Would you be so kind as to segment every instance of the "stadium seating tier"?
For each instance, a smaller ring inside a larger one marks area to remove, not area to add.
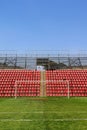
[[[87,70],[73,70],[69,69],[71,70],[53,70],[46,71],[45,75],[46,83],[45,85],[46,89],[46,96],[67,96],[68,94],[68,84],[69,86],[69,95],[72,96],[87,96]],[[40,96],[41,86],[41,81],[43,82],[42,86],[44,83],[42,78],[41,80],[41,75],[40,71],[24,70],[0,70],[0,97],[14,97],[15,95],[15,91],[17,87],[17,96]]]

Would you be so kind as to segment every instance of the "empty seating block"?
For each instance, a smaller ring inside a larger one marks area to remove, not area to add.
[[[46,71],[46,78],[47,82],[46,83],[46,95],[49,96],[67,96],[68,94],[68,84],[69,86],[69,95],[72,96],[87,96],[87,70],[74,70],[68,69],[70,70],[62,70]]]
[[[0,97],[11,97],[15,96],[15,92],[16,90],[16,95],[19,96],[39,96],[40,94],[40,72],[38,71],[22,70],[0,70]]]

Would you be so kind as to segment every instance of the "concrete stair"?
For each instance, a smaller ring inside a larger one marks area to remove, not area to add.
[[[45,71],[41,71],[41,79],[40,92],[40,96],[42,97],[46,96],[46,81],[45,83],[46,79],[46,75]]]

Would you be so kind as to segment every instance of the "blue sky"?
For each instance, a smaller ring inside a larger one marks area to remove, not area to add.
[[[76,51],[87,50],[87,0],[0,0],[0,50],[15,50],[23,52],[25,52],[29,50],[59,50]]]

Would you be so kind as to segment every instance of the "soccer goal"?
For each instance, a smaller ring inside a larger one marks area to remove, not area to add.
[[[62,95],[63,93],[63,92],[62,88],[61,91],[59,87],[59,92],[60,94],[62,90],[62,93],[62,94],[59,95],[58,94],[54,94],[55,93],[58,93],[58,86],[55,86],[55,83],[57,84],[58,83],[64,83],[66,84],[64,90],[67,89],[66,91],[66,95],[68,98],[69,100],[70,96],[70,90],[69,81],[67,80],[56,80],[58,81],[54,80],[43,80],[45,81],[41,80],[42,81],[38,80],[34,80],[36,81],[30,80],[18,80],[20,81],[15,81],[15,100],[17,97],[26,96],[31,96],[35,97],[36,96],[40,96],[44,97],[45,96],[50,96],[46,93],[48,92],[51,93],[52,97],[53,96],[55,95],[56,96],[65,96],[63,95]],[[53,85],[54,83],[54,86],[52,86]],[[51,84],[51,87],[50,86]],[[53,94],[53,95],[52,94],[52,92]]]

